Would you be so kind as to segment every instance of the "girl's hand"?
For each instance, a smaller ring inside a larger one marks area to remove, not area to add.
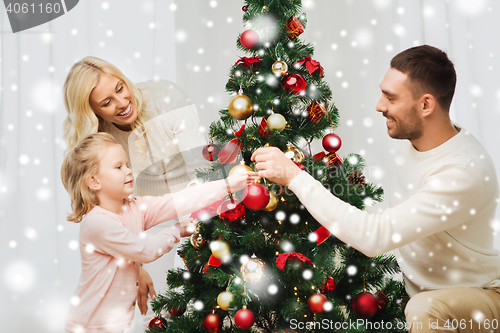
[[[148,273],[141,267],[139,275],[139,286],[137,298],[137,303],[141,313],[141,315],[146,315],[148,308],[148,292],[152,299],[156,299],[156,293],[153,284],[152,280]]]
[[[182,237],[187,237],[192,235],[196,229],[198,224],[193,221],[195,220],[191,218],[187,218],[178,223],[174,225],[179,229],[181,238]]]
[[[255,182],[255,179],[259,179],[258,174],[252,171],[245,171],[247,172],[236,173],[230,176],[225,179],[226,186],[226,190],[230,193],[239,191],[245,188],[249,184]]]

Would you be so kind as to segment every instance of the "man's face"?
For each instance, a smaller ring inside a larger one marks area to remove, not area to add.
[[[382,94],[376,106],[376,110],[382,113],[387,119],[386,123],[389,136],[396,139],[403,139],[414,140],[420,138],[423,133],[423,122],[418,112],[417,106],[418,100],[414,99],[407,75],[391,67],[387,72],[380,85]]]

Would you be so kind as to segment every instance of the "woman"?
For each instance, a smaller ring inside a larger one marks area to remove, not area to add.
[[[81,140],[91,134],[102,131],[110,133],[123,147],[131,164],[136,180],[134,187],[134,196],[159,195],[184,189],[190,181],[195,179],[194,170],[203,166],[204,161],[200,152],[201,148],[207,144],[206,138],[200,130],[200,123],[195,107],[180,88],[171,82],[163,80],[149,81],[135,85],[115,66],[101,59],[94,57],[86,57],[71,67],[63,89],[65,106],[68,114],[64,124],[64,135],[68,148],[72,148]],[[139,293],[137,301],[141,314],[145,315],[145,324],[152,315],[151,311],[146,315],[148,308],[147,301],[148,293],[153,299],[156,295],[153,282],[158,286],[165,286],[166,271],[174,266],[174,256],[177,251],[172,251],[173,255],[164,257],[152,264],[144,265],[151,275],[141,268]],[[152,230],[153,234],[159,230]]]

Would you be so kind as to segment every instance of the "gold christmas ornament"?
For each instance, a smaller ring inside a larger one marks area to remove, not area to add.
[[[224,256],[228,255],[230,253],[230,249],[228,243],[224,241],[218,240],[210,242],[210,248],[214,257],[215,257],[222,260]]]
[[[197,229],[190,237],[190,241],[193,247],[198,250],[204,245],[206,244],[206,239],[205,241]]]
[[[239,165],[234,166],[229,172],[228,176],[230,176],[237,173],[243,173],[247,171],[253,171],[249,166],[245,165],[245,161],[241,161]]]
[[[288,66],[286,63],[286,62],[279,60],[280,61],[276,61],[272,66],[272,72],[277,76],[281,76],[285,75],[288,71]]]
[[[277,206],[279,202],[279,200],[277,196],[273,192],[269,191],[270,197],[269,201],[267,205],[263,210],[266,211],[273,211]]]
[[[227,311],[232,300],[233,296],[233,294],[232,293],[228,291],[224,291],[219,294],[217,298],[217,302],[219,306],[222,310]]]
[[[295,147],[294,148],[292,144],[287,144],[287,149],[284,153],[288,158],[297,163],[303,163],[305,158],[303,152],[299,149]]]
[[[240,89],[237,96],[234,97],[230,102],[228,108],[230,115],[234,118],[238,120],[244,120],[250,117],[253,113],[253,103],[251,99],[245,95],[244,95],[242,90]]]
[[[285,118],[280,114],[273,113],[273,114],[268,117],[267,120],[267,126],[269,130],[276,130],[280,132],[286,127],[287,122]]]
[[[253,254],[251,258],[245,263],[241,267],[240,271],[245,281],[255,282],[259,282],[262,277],[264,272],[265,264],[262,260],[258,258]]]

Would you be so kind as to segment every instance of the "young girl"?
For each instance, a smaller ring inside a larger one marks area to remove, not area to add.
[[[229,192],[243,189],[249,180],[250,173],[233,175],[224,180],[210,182],[185,189],[174,194],[169,194],[159,197],[152,196],[129,198],[133,191],[133,176],[129,167],[125,151],[109,133],[99,133],[88,136],[67,153],[64,159],[61,172],[62,181],[71,198],[72,211],[67,220],[81,224],[80,237],[80,246],[82,265],[82,272],[68,312],[65,328],[70,333],[121,332],[130,326],[134,315],[138,285],[140,263],[153,261],[172,249],[174,243],[179,242],[180,237],[189,236],[194,229],[194,225],[183,226],[179,223],[147,238],[142,233],[156,224],[196,211],[226,196]]]

